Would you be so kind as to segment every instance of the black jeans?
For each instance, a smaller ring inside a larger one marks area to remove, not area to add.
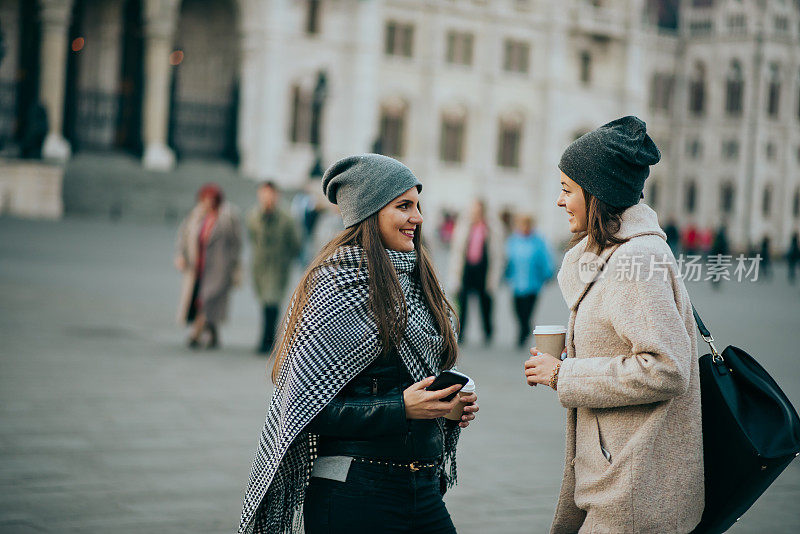
[[[537,297],[536,293],[529,295],[514,296],[514,306],[519,328],[518,335],[518,346],[522,347],[531,333],[531,320]]]
[[[356,462],[352,462],[345,483],[313,476],[306,490],[304,506],[305,534],[372,534],[377,533],[398,534],[402,533],[427,534],[455,534],[456,531],[440,493],[440,482],[435,469],[422,469],[413,473],[409,469]]]
[[[262,353],[266,353],[270,351],[275,341],[276,325],[278,314],[278,306],[269,304],[264,306],[263,311],[263,327],[261,342],[258,351]]]
[[[464,268],[464,273],[462,281],[462,289],[459,295],[459,302],[460,308],[459,313],[460,333],[459,340],[463,340],[465,335],[468,315],[468,308],[470,295],[474,293],[479,299],[483,324],[484,337],[487,342],[491,341],[493,332],[492,309],[492,298],[486,289],[486,285],[488,270],[488,265],[485,261],[477,265],[472,265],[466,264]]]

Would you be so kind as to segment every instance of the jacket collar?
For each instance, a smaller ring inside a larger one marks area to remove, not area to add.
[[[557,277],[565,301],[570,310],[576,309],[582,298],[596,279],[604,266],[617,247],[613,246],[605,248],[599,256],[586,251],[588,236],[584,238],[567,251]],[[657,235],[666,241],[666,235],[659,225],[656,212],[646,204],[640,203],[625,210],[622,215],[620,230],[614,235],[619,238],[628,240],[642,235]]]

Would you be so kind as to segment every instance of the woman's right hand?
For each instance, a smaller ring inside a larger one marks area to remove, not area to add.
[[[450,412],[460,400],[457,394],[450,402],[444,402],[441,400],[449,395],[457,392],[461,387],[460,383],[438,391],[426,391],[425,388],[433,383],[435,377],[429,377],[419,382],[413,384],[403,391],[403,397],[405,406],[405,410],[407,419],[433,419],[444,416]]]

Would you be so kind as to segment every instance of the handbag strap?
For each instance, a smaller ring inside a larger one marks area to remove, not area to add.
[[[694,305],[692,305],[693,314],[697,324],[697,326],[702,336],[707,337],[712,337],[710,332],[706,327],[699,315]]]
[[[709,346],[712,352],[712,358],[715,363],[724,362],[724,358],[718,352],[714,344],[714,338],[701,319],[694,305],[692,305],[693,314],[699,331],[704,340]]]

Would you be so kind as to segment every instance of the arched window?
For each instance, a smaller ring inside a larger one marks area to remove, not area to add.
[[[768,160],[772,161],[776,159],[776,146],[774,142],[770,141],[765,144],[765,153]]]
[[[769,218],[771,213],[772,201],[772,186],[767,184],[764,188],[762,195],[762,214],[764,218]]]
[[[739,143],[737,139],[729,139],[722,142],[722,154],[725,159],[730,160],[734,160],[738,159],[740,150]]]
[[[663,73],[654,73],[651,79],[650,100],[650,108],[656,110],[669,111],[671,106],[672,96],[674,84],[674,78],[672,75]]]
[[[312,35],[320,33],[320,0],[307,0],[306,4],[306,14],[305,29],[307,34]]]
[[[705,105],[705,82],[706,70],[703,63],[699,62],[695,65],[689,84],[689,111],[694,115],[699,116],[704,113]]]
[[[724,182],[720,189],[720,207],[722,214],[729,215],[733,212],[735,197],[735,188],[731,182]]]
[[[800,71],[798,71],[797,84],[797,119],[800,120]]]
[[[470,32],[452,30],[447,33],[446,40],[446,55],[445,59],[447,63],[452,64],[469,66],[473,64],[474,35]]]
[[[407,106],[404,100],[398,99],[394,99],[385,103],[381,106],[380,125],[380,135],[378,147],[378,151],[382,154],[397,157],[403,157],[405,146],[404,140],[406,127]]]
[[[688,214],[694,214],[696,207],[696,184],[694,180],[690,180],[686,182],[685,191],[685,209]]]
[[[644,200],[651,208],[657,209],[659,198],[659,181],[650,179],[652,180],[649,187],[649,191]]]
[[[500,118],[499,124],[497,162],[498,166],[511,169],[518,169],[520,166],[520,157],[522,134],[522,121],[519,115],[514,114],[510,114]]]
[[[388,56],[397,56],[410,58],[413,54],[413,48],[414,26],[409,23],[405,23],[394,21],[386,22],[385,33],[384,53]]]
[[[741,66],[739,60],[733,60],[729,68],[726,81],[726,96],[725,109],[727,114],[732,115],[741,115],[742,110],[743,90],[743,84],[744,84]]]
[[[580,81],[584,84],[588,84],[591,82],[592,72],[592,57],[590,52],[584,49],[580,54]]]
[[[466,110],[461,107],[454,107],[444,111],[442,117],[440,143],[440,160],[447,163],[462,163],[464,160],[464,146],[466,139]]]
[[[311,133],[312,111],[311,106],[312,96],[311,92],[298,83],[291,86],[291,105],[290,128],[289,136],[292,143],[305,144],[310,143],[311,139]]]
[[[775,118],[778,116],[779,111],[781,86],[780,79],[780,69],[777,63],[770,64],[770,75],[767,98],[767,112],[768,116]]]

